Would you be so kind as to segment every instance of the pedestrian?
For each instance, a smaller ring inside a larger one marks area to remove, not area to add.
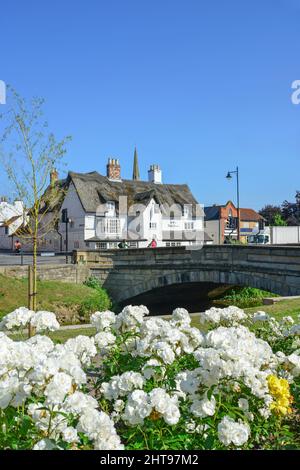
[[[20,253],[22,245],[21,244],[19,240],[17,240],[14,244],[15,249],[16,253]]]
[[[151,242],[149,243],[148,247],[155,248],[157,247],[157,242],[155,238],[152,238]]]
[[[124,249],[128,248],[128,244],[127,244],[125,239],[119,243],[118,246],[119,249]]]

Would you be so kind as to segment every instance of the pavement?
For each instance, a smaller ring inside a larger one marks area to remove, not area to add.
[[[1,252],[0,255],[0,266],[12,266],[27,265],[32,264],[32,255],[24,253],[24,254],[9,253],[5,253]],[[66,264],[66,255],[55,255],[55,256],[47,254],[43,254],[38,256],[37,261],[39,265],[48,264]],[[69,264],[71,261],[70,256],[69,258]]]

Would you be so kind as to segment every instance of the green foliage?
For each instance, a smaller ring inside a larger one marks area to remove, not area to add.
[[[102,288],[100,284],[100,282],[98,278],[94,276],[90,276],[84,283],[84,285],[93,289],[100,290],[102,290]]]
[[[253,307],[262,305],[263,298],[268,297],[276,297],[276,295],[266,291],[260,289],[249,287],[241,287],[237,286],[228,290],[225,295],[217,299],[213,303],[218,306],[225,306],[234,305],[241,308]]]
[[[286,221],[285,221],[280,213],[278,213],[274,215],[273,220],[273,224],[271,225],[278,226],[287,226],[287,225]]]
[[[94,291],[94,295],[90,297],[83,300],[82,301],[79,308],[79,314],[82,319],[89,321],[90,314],[96,311],[104,311],[110,309],[112,304],[109,296],[106,290],[101,287],[99,280],[95,277],[91,277],[86,280],[84,284],[88,287]]]

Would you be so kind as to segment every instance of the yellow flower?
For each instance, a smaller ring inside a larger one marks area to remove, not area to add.
[[[273,401],[270,406],[270,409],[279,414],[285,415],[292,412],[290,405],[294,399],[290,393],[289,383],[286,379],[280,378],[274,375],[268,375],[267,380],[269,391],[274,400]]]

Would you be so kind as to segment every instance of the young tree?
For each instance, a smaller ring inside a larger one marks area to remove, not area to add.
[[[287,226],[287,224],[285,220],[283,218],[281,214],[277,213],[278,214],[274,214],[276,215],[274,216],[272,225],[275,226]]]
[[[12,88],[8,87],[9,95],[7,101],[8,108],[1,116],[4,123],[1,138],[0,151],[1,159],[9,179],[12,184],[12,191],[17,198],[23,201],[25,209],[23,216],[23,222],[17,232],[17,236],[22,240],[29,242],[33,250],[32,273],[32,297],[31,308],[35,311],[37,304],[37,255],[39,239],[54,228],[56,221],[52,213],[52,209],[60,197],[63,189],[60,182],[55,180],[49,185],[49,176],[61,161],[66,151],[65,146],[70,137],[65,137],[61,141],[57,141],[52,133],[48,133],[48,124],[43,119],[43,113],[42,109],[44,100],[40,98],[34,98],[28,101],[23,98]]]

